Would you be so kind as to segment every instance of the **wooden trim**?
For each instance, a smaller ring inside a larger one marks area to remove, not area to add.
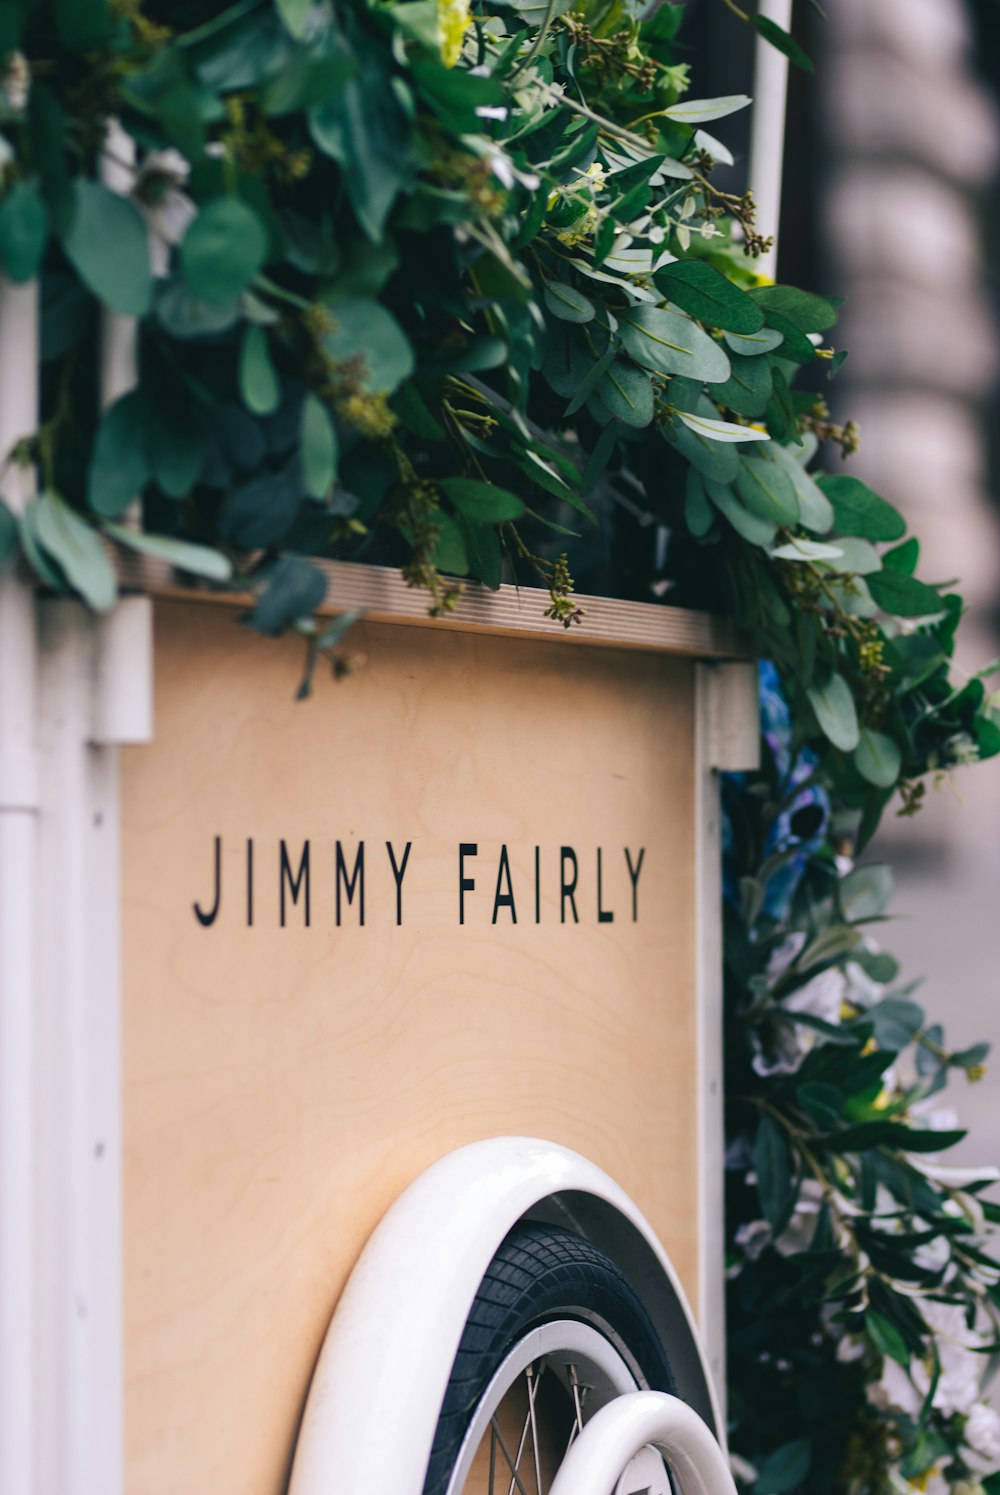
[[[372,621],[614,647],[641,649],[701,658],[749,658],[752,652],[731,621],[693,610],[580,595],[583,620],[567,629],[543,615],[550,599],[545,589],[502,585],[496,593],[474,582],[468,583],[453,610],[443,617],[429,617],[427,593],[407,586],[398,569],[315,559],[327,578],[327,596],[319,611],[330,616],[359,609]],[[232,606],[247,606],[248,595],[181,584],[169,565],[121,550],[116,558],[121,586],[158,597]]]

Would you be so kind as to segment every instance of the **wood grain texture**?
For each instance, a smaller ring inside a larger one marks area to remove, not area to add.
[[[468,582],[454,610],[438,620],[428,616],[428,593],[408,587],[397,569],[314,559],[327,578],[327,595],[319,612],[333,615],[361,608],[371,621],[385,621],[440,630],[487,632],[493,636],[533,636],[568,646],[594,644],[615,648],[644,649],[704,658],[750,658],[747,643],[728,619],[681,608],[592,596],[579,597],[583,620],[567,629],[544,616],[550,597],[544,589],[503,585],[495,592],[475,582]],[[181,585],[170,566],[122,549],[110,548],[122,586],[177,600],[195,599],[231,607],[237,602],[246,603],[247,597]]]
[[[359,630],[368,665],[339,685],[320,679],[313,700],[295,704],[301,646],[251,636],[222,608],[161,601],[157,608],[155,742],[123,753],[123,808],[127,1439],[128,1495],[210,1490],[216,1495],[280,1495],[312,1366],[335,1302],[358,1251],[384,1210],[415,1175],[450,1148],[504,1132],[539,1135],[578,1149],[612,1174],[648,1214],[695,1297],[697,1199],[695,1017],[693,663],[671,656],[367,623]],[[360,838],[365,842],[365,927],[344,899],[336,927],[336,841],[351,864]],[[286,927],[280,927],[280,840],[293,863],[310,840],[310,927],[286,890]],[[578,853],[577,922],[560,923],[560,846]],[[402,926],[385,843],[413,844],[403,886]],[[501,846],[507,845],[517,919],[494,905]],[[214,837],[221,836],[222,897],[215,922],[203,928],[192,907],[212,908]],[[478,844],[464,869],[475,881],[458,924],[459,843]],[[645,848],[635,923],[624,848]],[[254,838],[254,926],[246,927],[246,838]],[[596,849],[602,848],[603,901],[614,922],[597,921]],[[542,865],[539,923],[534,920],[534,847]]]

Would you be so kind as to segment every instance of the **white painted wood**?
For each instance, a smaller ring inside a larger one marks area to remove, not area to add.
[[[752,770],[760,765],[759,699],[758,667],[755,660],[720,662],[706,667],[703,676],[706,688],[707,722],[707,749],[710,767],[725,772]]]
[[[775,242],[771,249],[755,261],[758,272],[772,279],[776,278],[778,261],[778,237],[780,217],[789,60],[762,37],[757,36],[755,48],[754,81],[754,103],[751,136],[749,185],[753,189],[757,206],[757,228],[764,236],[773,235]],[[791,28],[792,0],[760,0],[757,13],[774,21],[786,31]]]
[[[151,741],[153,734],[153,605],[150,597],[122,597],[115,608],[96,622],[90,733],[95,744],[141,744]]]
[[[35,1495],[34,1475],[35,1377],[35,1176],[36,1154],[35,1097],[36,1014],[35,859],[38,802],[35,734],[36,636],[34,592],[11,568],[0,576],[0,1489],[7,1495]],[[15,286],[5,281],[0,282],[0,460],[7,459],[16,442],[35,431],[37,424],[38,317],[36,285]],[[7,463],[0,488],[8,505],[18,512],[32,493],[32,471]]]
[[[551,1495],[606,1495],[634,1456],[648,1444],[659,1449],[672,1472],[679,1495],[737,1495],[726,1458],[704,1422],[679,1398],[657,1391],[636,1391],[620,1396],[594,1414],[570,1448],[552,1484]]]

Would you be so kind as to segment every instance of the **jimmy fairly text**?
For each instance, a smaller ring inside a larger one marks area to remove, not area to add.
[[[310,841],[259,845],[251,837],[238,844],[239,872],[224,871],[224,840],[218,834],[213,840],[207,879],[208,897],[192,902],[193,915],[204,929],[233,918],[251,928],[257,924],[303,927],[366,923],[366,893],[388,891],[394,895],[395,925],[404,925],[408,891],[414,880],[414,843],[364,842],[318,847]],[[552,850],[534,846],[531,870],[512,874],[507,845],[481,855],[479,842],[463,842],[456,846],[454,893],[451,905],[457,924],[540,923],[555,918],[554,907],[560,923],[639,921],[640,882],[646,848],[597,849],[583,854],[568,844]],[[544,903],[546,893],[554,896],[554,905]]]

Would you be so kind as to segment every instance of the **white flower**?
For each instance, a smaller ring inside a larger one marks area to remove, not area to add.
[[[806,942],[806,934],[800,930],[790,934],[775,947],[769,959],[766,971],[766,978],[769,986],[773,987],[795,961],[805,946]]]
[[[887,1358],[883,1361],[882,1373],[878,1382],[869,1385],[867,1392],[869,1401],[880,1410],[896,1410],[915,1417],[919,1412],[926,1393],[919,1390],[905,1369],[894,1360]]]
[[[822,1187],[817,1179],[805,1179],[801,1186],[794,1210],[787,1226],[775,1240],[774,1244],[779,1253],[786,1256],[808,1250],[813,1238],[824,1196]]]
[[[0,94],[6,107],[13,113],[20,114],[27,108],[31,79],[30,69],[26,57],[20,51],[12,51],[8,57],[6,69],[0,77]]]
[[[971,1408],[965,1428],[965,1437],[970,1447],[984,1459],[994,1463],[1000,1460],[1000,1415],[997,1411],[981,1402]]]
[[[833,1025],[840,1024],[841,1006],[846,993],[847,985],[843,972],[836,968],[829,968],[813,978],[803,986],[782,1001],[781,1005],[785,1010],[812,1016]]]
[[[735,1244],[742,1249],[749,1260],[756,1260],[771,1241],[772,1233],[770,1225],[762,1219],[744,1223],[738,1228],[734,1235]]]

